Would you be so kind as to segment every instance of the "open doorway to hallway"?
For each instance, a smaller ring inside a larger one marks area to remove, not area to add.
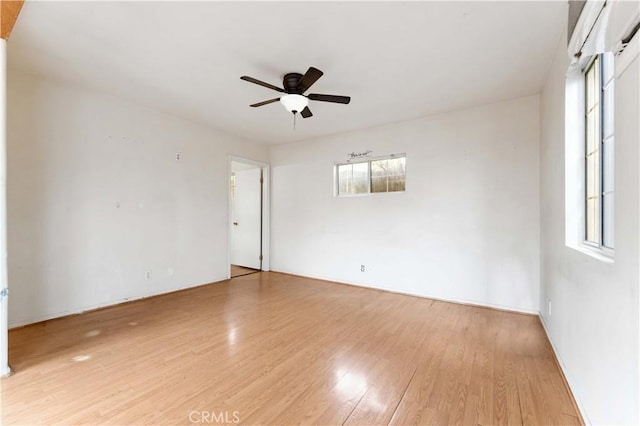
[[[231,162],[229,183],[230,187],[230,278],[262,271],[263,267],[263,229],[264,223],[263,212],[264,196],[263,192],[264,180],[263,168],[260,164],[239,159],[233,159]]]

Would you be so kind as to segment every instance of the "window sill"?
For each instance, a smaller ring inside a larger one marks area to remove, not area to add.
[[[406,193],[406,189],[405,191],[400,191],[378,192],[373,192],[354,194],[334,194],[335,199],[336,198],[348,198],[357,197],[378,196],[384,194],[402,194]]]
[[[579,243],[575,245],[567,245],[568,247],[594,258],[605,263],[614,264],[614,251],[610,249],[592,246],[585,243]]]

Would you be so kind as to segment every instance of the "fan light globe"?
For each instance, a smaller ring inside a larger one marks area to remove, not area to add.
[[[280,101],[287,111],[292,112],[296,111],[297,112],[301,112],[308,104],[308,99],[304,96],[297,94],[286,94],[281,97]]]

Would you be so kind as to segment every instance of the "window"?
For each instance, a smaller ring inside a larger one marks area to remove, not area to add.
[[[614,248],[614,148],[613,115],[613,59],[611,54],[602,54],[595,57],[584,70],[585,104],[585,154],[584,169],[585,173],[584,234],[585,243],[599,247]]]
[[[390,192],[405,191],[405,157],[400,158],[390,158],[378,160],[374,160],[370,162],[371,185],[371,193],[384,192]]]
[[[394,155],[387,157],[336,165],[337,196],[387,192],[398,192],[405,191],[405,173],[406,157],[403,153],[402,155]]]
[[[337,166],[338,172],[338,194],[341,195],[362,194],[368,192],[368,162],[364,163],[342,164]]]

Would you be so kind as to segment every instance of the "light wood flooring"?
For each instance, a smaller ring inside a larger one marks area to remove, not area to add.
[[[1,424],[218,424],[237,420],[244,424],[419,424],[518,425],[577,424],[581,423],[538,317],[412,297],[263,271],[222,282],[12,330],[10,334],[10,361],[15,373],[1,381]]]

